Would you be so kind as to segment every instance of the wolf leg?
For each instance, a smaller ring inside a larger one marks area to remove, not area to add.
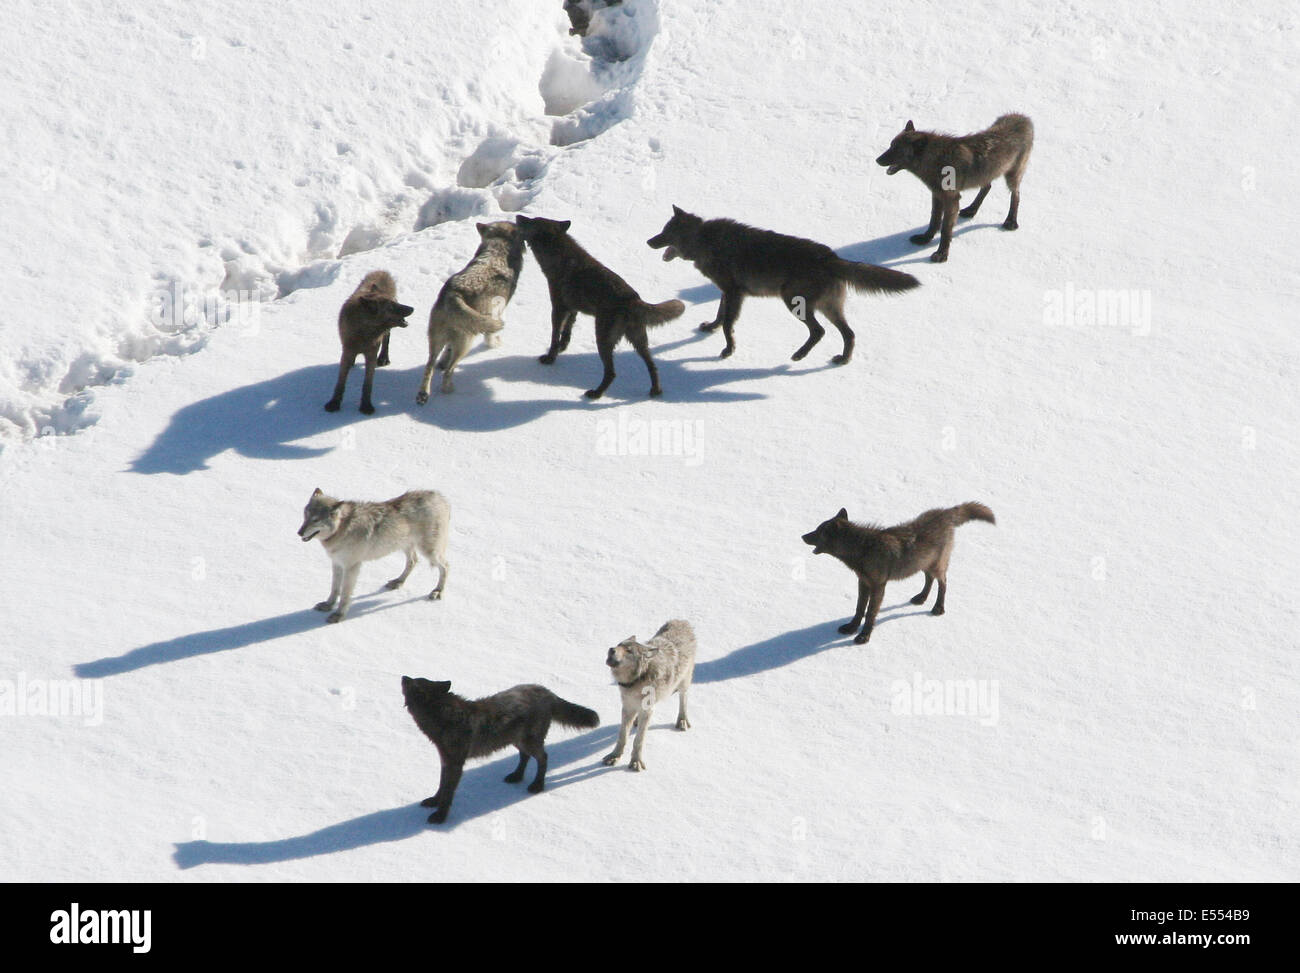
[[[925,571],[925,580],[923,588],[920,593],[915,596],[911,599],[911,603],[915,605],[921,605],[925,603],[929,596],[934,578],[930,571]]]
[[[931,257],[932,262],[945,262],[948,258],[949,249],[957,216],[960,200],[959,193],[954,191],[942,195],[942,221],[939,247]]]
[[[533,756],[537,764],[537,769],[533,780],[527,788],[530,793],[539,793],[545,789],[545,777],[548,765],[548,758],[542,739],[525,741],[525,745],[530,747]]]
[[[939,195],[932,195],[932,205],[930,221],[927,229],[923,233],[914,235],[909,238],[912,243],[918,245],[926,245],[931,241],[940,227],[943,208]]]
[[[527,762],[529,758],[528,754],[521,745],[519,748],[519,762],[515,769],[504,778],[504,781],[508,783],[517,783],[522,780]]]
[[[406,563],[404,568],[400,575],[386,583],[386,588],[390,590],[395,590],[401,588],[409,576],[417,561],[416,551],[414,547],[405,551]]]
[[[328,599],[315,605],[314,609],[318,611],[331,611],[337,602],[341,589],[344,570],[338,563],[332,562],[332,580],[330,593]]]
[[[817,319],[814,306],[806,296],[785,288],[781,296],[789,311],[806,325],[809,331],[809,337],[791,356],[792,361],[801,361],[824,335],[825,329]]]
[[[365,374],[363,384],[360,411],[365,414],[373,414],[375,410],[371,400],[374,377],[376,366],[376,355],[374,349],[364,351]]]
[[[642,709],[638,716],[636,734],[629,763],[629,770],[637,772],[644,770],[646,766],[642,755],[644,742],[651,720],[655,698],[652,686],[647,686],[649,691],[642,703]]]
[[[577,315],[577,311],[570,311],[565,318],[563,324],[560,336],[559,352],[565,351],[569,345],[573,328]]]
[[[552,332],[551,341],[547,352],[538,359],[543,364],[553,364],[561,350],[561,340],[565,321],[569,315],[568,309],[557,303],[553,293],[552,298]]]
[[[438,795],[440,799],[436,809],[428,818],[429,823],[443,823],[446,819],[453,800],[455,791],[460,781],[464,765],[456,765],[451,767],[444,766]]]
[[[648,343],[648,339],[644,326],[632,330],[629,334],[629,340],[646,365],[651,381],[650,396],[662,395],[657,368],[653,360]]]
[[[981,187],[975,199],[967,206],[959,211],[959,216],[964,219],[973,218],[977,213],[979,209],[989,192],[992,184]]]
[[[689,683],[681,686],[678,692],[679,698],[679,711],[676,726],[677,730],[685,730],[690,728],[690,723],[687,716],[687,696],[689,689]]]
[[[382,367],[390,365],[389,350],[389,344],[391,332],[386,332],[383,337],[377,361],[377,366]]]
[[[361,565],[358,563],[347,566],[343,572],[340,599],[337,610],[327,617],[327,623],[336,623],[342,621],[346,616],[349,609]]]
[[[445,342],[440,330],[436,334],[432,329],[429,336],[429,357],[423,373],[420,386],[416,398],[417,404],[426,404],[429,398],[433,374],[436,367],[443,367],[443,362],[439,362],[439,356],[444,350]]]
[[[855,644],[865,644],[869,639],[882,601],[885,588],[885,582],[872,587],[867,615],[861,630],[854,640]]]
[[[837,301],[824,307],[823,312],[840,333],[843,341],[843,349],[842,353],[831,358],[834,364],[846,364],[851,360],[855,345],[855,336],[844,315],[842,305]]]
[[[345,350],[341,358],[338,376],[332,398],[324,405],[325,411],[334,412],[339,410],[345,389],[348,375],[355,361],[356,352],[349,352]]]
[[[597,342],[598,350],[603,367],[603,374],[601,382],[596,388],[588,390],[584,393],[587,398],[597,399],[601,397],[615,378],[615,372],[613,358],[613,351],[617,338],[612,324],[598,319],[596,323]]]
[[[936,576],[938,583],[938,595],[934,606],[931,612],[934,615],[943,615],[945,612],[945,601],[947,585],[946,582],[946,573]]]
[[[1011,195],[1010,207],[1006,218],[1001,227],[1005,230],[1014,230],[1018,229],[1019,188],[1026,159],[1022,156],[1016,167],[1006,174],[1005,180]]]
[[[864,580],[859,577],[858,597],[854,615],[849,621],[838,628],[840,634],[851,634],[855,632],[863,620],[868,603],[870,592],[870,585]]]
[[[630,708],[625,704],[623,709],[619,735],[615,749],[603,758],[602,762],[607,766],[615,764],[622,755],[625,749],[630,729],[637,716],[637,711],[635,707]]]
[[[441,390],[444,394],[454,392],[453,373],[457,365],[468,351],[474,340],[474,335],[457,334],[449,341],[444,374],[441,383]]]

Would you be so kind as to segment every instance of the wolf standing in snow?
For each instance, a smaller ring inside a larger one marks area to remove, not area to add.
[[[602,396],[615,377],[613,350],[625,336],[646,364],[651,380],[650,396],[662,394],[656,366],[651,356],[646,329],[675,319],[684,312],[684,304],[678,300],[669,300],[653,305],[646,303],[627,282],[593,257],[568,234],[570,222],[517,215],[516,221],[547,280],[552,306],[552,334],[549,350],[538,359],[544,364],[552,364],[569,343],[574,322],[579,312],[594,315],[597,345],[604,371],[600,385],[585,392],[586,397],[595,399]]]
[[[486,756],[513,744],[519,751],[519,764],[504,780],[509,783],[521,782],[530,755],[537,763],[536,775],[527,790],[537,794],[544,789],[548,757],[543,745],[552,721],[571,728],[594,728],[600,724],[596,712],[567,701],[540,685],[522,685],[472,702],[450,692],[451,682],[402,676],[402,687],[405,703],[417,725],[437,747],[441,761],[440,784],[435,795],[422,801],[423,806],[437,809],[427,818],[430,823],[445,822],[467,759]]]
[[[917,605],[925,604],[934,581],[938,581],[938,595],[931,613],[939,616],[945,612],[946,574],[954,540],[954,529],[972,519],[995,523],[994,515],[988,507],[976,502],[969,502],[952,508],[928,510],[910,522],[887,528],[850,522],[845,508],[801,538],[813,547],[813,554],[830,553],[855,572],[858,578],[858,600],[853,618],[839,628],[840,634],[851,634],[861,622],[861,630],[853,641],[858,644],[868,642],[888,581],[906,578],[922,570],[925,574],[924,588],[910,601]]]
[[[674,206],[672,216],[661,232],[646,242],[653,249],[665,248],[664,261],[680,257],[690,261],[723,292],[716,320],[700,325],[702,332],[722,328],[726,344],[719,357],[727,358],[736,350],[733,331],[745,296],[779,296],[788,308],[810,331],[807,340],[791,355],[794,361],[802,360],[826,332],[816,313],[821,312],[841,333],[844,350],[832,359],[836,365],[850,362],[856,338],[845,317],[843,308],[847,289],[870,292],[904,291],[920,285],[915,277],[897,270],[842,259],[829,247],[815,241],[755,228],[729,219],[704,219]]]
[[[876,161],[891,176],[904,168],[917,176],[932,192],[931,220],[925,232],[910,237],[912,244],[927,245],[941,228],[940,246],[931,257],[932,262],[946,262],[957,216],[970,218],[975,216],[988,193],[994,180],[1003,176],[1011,193],[1010,207],[1002,228],[1009,231],[1018,229],[1019,186],[1032,148],[1034,131],[1031,119],[1021,114],[1001,115],[987,130],[960,137],[916,130],[911,119]],[[969,206],[959,211],[961,191],[979,186],[979,192]]]
[[[446,281],[430,314],[428,331],[429,356],[416,400],[419,405],[428,402],[434,366],[444,369],[441,389],[443,393],[453,392],[453,371],[480,334],[492,348],[500,343],[499,333],[504,326],[502,315],[515,290],[523,264],[524,240],[515,224],[507,221],[476,224],[482,242],[467,266]]]
[[[326,411],[335,412],[340,408],[348,375],[358,354],[364,355],[365,371],[360,408],[361,413],[371,414],[375,411],[371,399],[375,367],[389,364],[388,350],[390,330],[394,327],[407,327],[406,317],[415,309],[395,302],[396,288],[394,279],[387,271],[377,270],[367,274],[353,294],[344,303],[338,316],[338,328],[342,349],[339,373],[332,398],[325,405]]]
[[[304,509],[304,522],[297,533],[305,543],[319,537],[332,563],[332,583],[329,598],[313,607],[320,612],[330,611],[327,622],[338,623],[346,617],[362,563],[400,551],[407,556],[402,574],[386,583],[389,590],[400,589],[414,568],[418,551],[439,569],[438,584],[428,596],[431,601],[441,598],[449,570],[445,555],[449,531],[449,504],[436,491],[411,491],[385,502],[341,501],[325,495],[318,487]]]
[[[686,705],[695,663],[696,641],[691,625],[684,620],[672,620],[663,625],[648,644],[640,644],[631,636],[608,650],[606,662],[620,689],[622,712],[620,731],[615,750],[602,759],[605,765],[615,765],[625,749],[630,729],[636,723],[637,733],[629,765],[631,771],[646,769],[642,754],[645,736],[656,704],[676,692],[680,698],[676,728],[683,731],[689,728]]]

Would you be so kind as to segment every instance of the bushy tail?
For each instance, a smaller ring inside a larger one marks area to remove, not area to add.
[[[565,726],[575,728],[594,728],[600,725],[599,716],[593,710],[574,704],[556,696],[552,705],[552,720]]]
[[[652,305],[642,301],[639,306],[635,309],[634,314],[640,324],[647,326],[654,326],[666,323],[679,317],[684,313],[685,306],[682,301],[674,299]]]
[[[472,330],[480,334],[493,334],[503,329],[505,320],[481,313],[470,306],[460,294],[453,292],[449,297],[449,312],[454,314]]]
[[[910,290],[918,286],[920,282],[912,275],[888,268],[870,264],[844,260],[840,258],[837,275],[857,292],[894,292]]]
[[[968,502],[950,509],[954,515],[954,526],[959,526],[970,520],[981,520],[992,524],[996,523],[993,512],[986,506],[977,502]]]

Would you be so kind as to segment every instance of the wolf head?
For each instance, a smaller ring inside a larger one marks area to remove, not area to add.
[[[414,678],[403,675],[401,681],[402,688],[405,704],[409,707],[424,702],[430,702],[450,694],[451,681],[433,681],[423,678]]]
[[[297,533],[305,543],[319,536],[323,541],[329,539],[339,528],[342,502],[326,495],[317,487],[304,510],[304,522]]]
[[[814,530],[801,536],[802,540],[807,544],[813,547],[813,553],[818,554],[826,552],[840,535],[841,530],[848,522],[848,516],[845,508],[841,508],[835,516],[823,522]]]
[[[647,245],[654,249],[666,248],[663,257],[665,262],[680,256],[689,260],[694,260],[700,255],[697,243],[698,232],[705,222],[702,218],[683,210],[673,204],[673,215],[665,225],[661,232],[647,241]]]
[[[607,651],[606,664],[611,670],[613,676],[617,682],[624,683],[632,682],[639,677],[644,668],[645,657],[654,650],[637,642],[636,637],[628,637]]]
[[[911,169],[923,153],[929,140],[929,133],[917,132],[913,123],[910,119],[903,131],[893,138],[889,148],[876,159],[877,164],[887,167],[887,175],[892,175],[903,169]]]
[[[565,237],[571,225],[569,220],[560,221],[537,217],[529,217],[522,215],[516,215],[516,226],[525,241],[532,247]]]
[[[413,313],[414,308],[398,303],[394,300],[396,289],[395,281],[387,271],[371,271],[363,280],[353,295],[361,305],[369,312],[378,326],[384,329],[407,326],[406,317]]]

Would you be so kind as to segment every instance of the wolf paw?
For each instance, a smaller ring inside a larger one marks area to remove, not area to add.
[[[335,624],[344,620],[345,616],[342,612],[335,611],[327,617],[326,622],[330,624]]]
[[[731,357],[734,353],[735,345],[726,347],[720,352],[718,357],[721,359],[725,359]]]
[[[435,808],[439,806],[441,802],[441,795],[435,795],[421,801],[421,806],[429,808]]]
[[[441,589],[434,589],[428,596],[428,600],[433,601],[437,601],[442,599],[442,595],[443,593]]]
[[[417,394],[416,398],[416,402],[418,405],[422,405],[426,404],[429,398],[429,394],[422,391]]]
[[[945,611],[944,607],[936,605],[931,611],[931,615],[939,616],[943,615]]]
[[[538,781],[529,785],[527,789],[529,792],[534,794],[542,792],[545,788],[544,781]]]
[[[331,400],[325,404],[324,409],[328,412],[335,412],[339,411],[341,404],[338,400]]]
[[[838,627],[837,631],[842,634],[848,635],[856,631],[858,627],[858,623],[852,622],[848,622]]]
[[[948,253],[945,251],[936,251],[930,258],[931,262],[938,263],[946,262],[948,258]]]
[[[444,809],[440,808],[428,816],[428,823],[435,824],[440,824],[446,821],[448,812]]]
[[[634,772],[639,772],[646,769],[645,763],[640,758],[635,758],[629,762],[628,770]]]
[[[382,356],[377,359],[376,363],[377,367],[385,367],[391,365],[390,359],[386,356]]]
[[[504,782],[509,783],[517,783],[521,781],[523,777],[523,773],[521,770],[516,772],[512,772],[503,778]]]
[[[716,321],[702,323],[698,326],[698,330],[704,332],[711,332],[715,330],[720,326],[720,322]]]
[[[605,756],[602,760],[602,764],[606,766],[611,766],[616,764],[621,754],[616,753],[612,753]]]
[[[360,412],[367,415],[372,415],[376,410],[372,403],[367,402],[360,405]]]
[[[334,609],[335,603],[331,601],[323,601],[313,606],[314,610],[322,612],[330,611]]]
[[[977,211],[971,207],[960,209],[959,216],[963,219],[969,219],[974,217]]]
[[[691,725],[688,719],[683,717],[678,719],[676,725],[676,729],[683,731],[689,729]]]
[[[385,586],[387,590],[396,590],[401,588],[404,583],[404,579],[397,578],[399,579],[393,579],[387,582]]]
[[[916,245],[926,245],[933,239],[932,235],[922,234],[916,234],[909,237],[910,242]]]
[[[591,399],[598,399],[603,395],[603,391],[599,389],[591,389],[584,392],[584,397]]]
[[[870,638],[870,633],[866,633],[864,634],[860,634],[854,638],[854,644],[864,644],[868,642]]]
[[[538,359],[540,363],[547,365],[553,364],[556,359],[556,355],[549,353],[541,355]]]
[[[836,365],[843,365],[849,363],[851,355],[839,354],[833,357],[831,361]]]
[[[910,599],[910,603],[914,605],[920,605],[924,604],[928,596],[927,594],[919,594]]]
[[[1013,231],[1018,229],[1018,222],[1009,220],[1004,222],[1001,226],[1002,229],[1008,231]]]
[[[802,361],[806,356],[808,352],[802,349],[800,349],[791,355],[791,361]]]
[[[654,397],[661,396],[663,393],[662,388],[658,386],[653,386],[649,392],[649,396]]]

